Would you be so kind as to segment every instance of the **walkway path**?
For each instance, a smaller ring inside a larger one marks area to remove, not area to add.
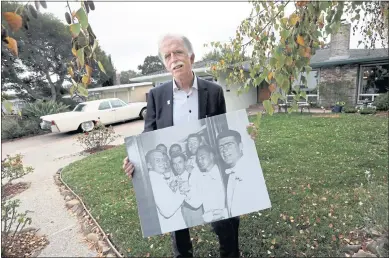
[[[23,163],[28,166],[32,166],[35,169],[33,173],[27,175],[20,180],[24,182],[31,182],[30,188],[15,197],[22,201],[22,204],[19,211],[29,210],[34,212],[29,215],[32,217],[32,227],[41,229],[39,232],[48,236],[49,244],[38,256],[43,257],[89,257],[96,256],[97,253],[88,249],[87,244],[83,242],[83,236],[80,231],[80,227],[76,217],[71,216],[64,206],[65,202],[59,191],[58,187],[54,183],[53,176],[59,169],[77,160],[85,158],[76,154],[83,150],[76,143],[77,134],[50,134],[9,142],[2,144],[2,159],[8,154],[13,155],[19,153],[24,154]],[[119,134],[123,136],[116,140],[113,144],[124,144],[123,137],[140,133],[143,129],[143,121],[134,121],[115,126],[115,131]]]

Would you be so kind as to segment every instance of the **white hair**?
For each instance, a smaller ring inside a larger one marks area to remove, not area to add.
[[[166,39],[169,38],[179,39],[183,41],[185,49],[187,50],[188,54],[188,56],[192,56],[192,54],[194,54],[192,43],[190,41],[187,37],[180,34],[173,34],[169,33],[162,36],[158,43],[158,55],[163,64],[165,64],[165,60],[160,50],[162,42]]]

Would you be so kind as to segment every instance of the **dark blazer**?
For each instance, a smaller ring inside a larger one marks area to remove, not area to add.
[[[151,89],[148,94],[147,107],[147,112],[145,120],[144,130],[143,132],[151,131],[173,126],[173,81],[170,81]],[[197,79],[198,84],[199,114],[199,119],[209,117],[226,113],[226,107],[224,95],[222,87],[215,83],[198,78]]]

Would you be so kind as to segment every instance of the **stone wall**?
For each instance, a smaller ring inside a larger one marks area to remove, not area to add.
[[[327,107],[333,105],[338,101],[344,101],[348,104],[355,105],[357,100],[358,82],[358,73],[359,65],[345,65],[341,66],[337,66],[325,68],[321,68],[320,72],[319,95],[319,101],[320,105]]]

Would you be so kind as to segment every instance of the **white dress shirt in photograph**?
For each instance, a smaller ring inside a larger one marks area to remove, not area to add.
[[[169,186],[169,180],[166,180],[163,174],[160,174],[154,171],[150,171],[149,173],[151,185],[154,197],[155,202],[158,210],[158,216],[162,233],[164,233],[186,228],[186,226],[181,210],[181,206],[184,201],[185,196],[181,195],[179,191],[174,192]]]
[[[234,167],[226,170],[226,174],[228,174],[227,193],[227,206],[230,217],[233,217],[253,212],[261,209],[264,207],[268,207],[269,203],[264,193],[263,195],[263,190],[258,187],[262,181],[260,172],[250,169],[246,164],[250,164],[250,160],[249,156],[243,155],[237,162]]]
[[[225,203],[226,198],[225,194],[225,190],[220,172],[218,166],[215,164],[209,172],[201,172],[191,175],[191,189],[186,200],[187,203],[196,208],[203,205],[204,213],[205,214],[214,210],[221,210],[222,213],[226,218],[228,215]]]
[[[197,78],[195,74],[193,84],[189,92],[184,91],[177,87],[175,80],[173,78],[173,125],[177,125],[186,123],[190,121],[198,120],[198,89]]]

